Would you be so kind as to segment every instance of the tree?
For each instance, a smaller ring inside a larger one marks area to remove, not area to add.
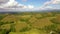
[[[48,32],[52,31],[56,31],[56,27],[58,27],[54,24],[52,25],[43,27],[45,28],[42,28]]]
[[[19,31],[21,32],[25,32],[31,30],[31,28],[27,27],[23,28]]]
[[[10,28],[11,32],[15,32],[16,31],[15,28],[14,24],[11,24],[11,30]]]

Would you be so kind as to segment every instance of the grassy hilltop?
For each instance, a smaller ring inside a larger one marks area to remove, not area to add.
[[[5,14],[1,13],[0,14],[0,34],[60,34],[60,12],[22,12],[20,13],[16,12],[18,13],[3,13]]]

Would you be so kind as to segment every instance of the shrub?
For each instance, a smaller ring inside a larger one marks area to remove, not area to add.
[[[20,32],[25,32],[31,30],[31,28],[26,27],[22,29],[21,28]]]
[[[16,31],[14,25],[15,24],[11,24],[11,32],[15,32]]]
[[[5,23],[1,22],[0,21],[0,25],[3,25]]]
[[[51,22],[56,24],[60,24],[60,22],[58,20],[54,19],[52,19]]]
[[[54,31],[55,31],[57,26],[54,24],[53,25],[47,26],[46,25],[43,29],[47,31],[47,32]]]

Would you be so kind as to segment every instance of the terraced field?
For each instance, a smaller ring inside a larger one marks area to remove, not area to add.
[[[46,13],[28,13],[16,14],[18,13],[14,14],[7,14],[9,13],[5,14],[0,14],[0,34],[60,34],[60,14],[56,13],[58,14],[53,14],[52,12],[48,13],[50,12]]]

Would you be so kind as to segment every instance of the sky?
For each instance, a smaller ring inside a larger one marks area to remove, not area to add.
[[[60,0],[0,0],[0,11],[4,10],[5,12],[5,10],[8,11],[30,11],[41,10],[45,10],[56,9],[60,9]]]

